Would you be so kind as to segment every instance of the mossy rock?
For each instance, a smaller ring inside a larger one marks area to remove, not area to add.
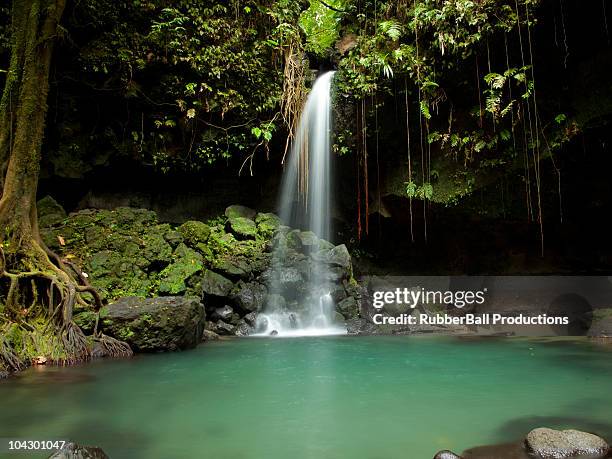
[[[271,238],[279,227],[281,223],[280,218],[276,214],[270,213],[258,213],[256,217],[255,216],[255,221],[259,234],[265,238]]]
[[[176,297],[144,298],[128,297],[120,300],[102,309],[105,318],[101,322],[101,328],[106,334],[127,342],[135,351],[144,352],[172,351],[195,347],[201,340],[205,322],[205,310],[197,297]]]
[[[204,243],[208,240],[211,231],[209,226],[202,222],[198,221],[187,221],[179,227],[179,231],[183,237],[185,241],[185,243],[193,247],[195,247],[199,243]]]
[[[173,251],[171,247],[161,234],[154,233],[152,234],[146,234],[143,241],[143,249],[142,254],[144,258],[152,262],[167,263],[171,262],[172,253]]]
[[[240,205],[232,205],[227,207],[225,211],[225,215],[228,219],[235,218],[244,218],[253,219],[257,215],[256,211],[250,208]]]
[[[201,270],[203,267],[201,263],[194,260],[190,261],[186,259],[180,259],[167,266],[160,274],[160,279],[159,290],[160,294],[167,294],[174,295],[184,293],[187,289],[186,281],[192,276]]]
[[[248,218],[242,217],[233,217],[228,220],[227,226],[227,230],[232,232],[234,234],[240,239],[255,239],[258,234],[256,225],[254,221]]]
[[[232,281],[221,275],[210,270],[205,270],[201,277],[200,284],[202,293],[220,297],[226,297],[234,287]]]
[[[175,230],[171,230],[167,232],[164,235],[165,240],[174,248],[176,248],[180,243],[184,242],[184,238],[180,232]]]
[[[337,311],[346,319],[353,319],[359,317],[359,307],[357,301],[352,297],[348,297],[338,303],[336,307]]]
[[[174,295],[184,293],[187,289],[186,281],[192,276],[203,269],[203,259],[201,255],[193,250],[188,248],[185,244],[180,244],[175,251],[174,256],[174,261],[160,272],[159,293]]]
[[[67,215],[63,207],[54,199],[50,196],[46,196],[37,202],[37,206],[39,226],[43,228],[52,226],[62,222],[67,216]]]

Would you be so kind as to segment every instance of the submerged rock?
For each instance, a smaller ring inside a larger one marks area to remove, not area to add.
[[[205,312],[204,307],[197,297],[166,297],[150,298],[126,297],[102,309],[101,314],[103,318],[101,322],[102,330],[109,335],[126,342],[136,351],[144,352],[167,351],[179,350],[194,347],[200,342],[205,322]]]
[[[65,444],[63,448],[52,454],[48,459],[110,459],[101,448],[88,446],[82,446],[71,442]]]
[[[529,451],[534,454],[543,459],[553,459],[576,458],[584,457],[591,459],[597,459],[606,457],[610,447],[604,439],[596,435],[575,430],[566,430],[560,431],[547,428],[538,428],[531,431],[526,437],[525,442]]]

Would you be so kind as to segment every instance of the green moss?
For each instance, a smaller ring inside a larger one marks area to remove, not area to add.
[[[208,239],[211,231],[209,226],[202,222],[198,221],[187,221],[179,227],[179,231],[184,238],[185,242],[190,246],[195,247],[199,243],[205,243]]]
[[[227,227],[228,231],[230,231],[240,238],[251,238],[255,239],[258,234],[256,225],[254,221],[248,218],[242,217],[234,217],[228,219]]]

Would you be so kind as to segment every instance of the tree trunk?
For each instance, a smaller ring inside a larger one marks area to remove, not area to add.
[[[38,229],[36,198],[41,159],[41,148],[44,134],[50,69],[54,43],[60,30],[59,22],[64,10],[66,0],[12,0],[12,51],[8,75],[0,106],[0,175],[4,177],[0,202],[0,271],[4,300],[4,311],[0,319],[0,365],[14,369],[21,367],[23,358],[32,358],[28,355],[20,356],[2,337],[4,329],[17,325],[28,334],[45,333],[51,330],[54,335],[50,341],[63,362],[72,362],[88,358],[91,354],[91,347],[85,336],[72,320],[73,307],[77,301],[85,304],[81,294],[88,293],[92,295],[98,312],[102,304],[99,296],[76,268],[74,274],[65,266],[69,264],[50,251],[42,241]],[[99,334],[94,337],[111,355],[131,355],[130,346]],[[28,320],[37,317],[45,317],[48,324],[41,331],[28,324]],[[35,344],[38,339],[26,338]]]

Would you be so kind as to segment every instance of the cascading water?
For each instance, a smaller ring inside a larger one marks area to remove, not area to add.
[[[332,131],[331,114],[331,89],[334,72],[330,71],[320,76],[315,82],[304,107],[283,177],[279,202],[280,219],[287,225],[314,233],[321,242],[314,245],[313,251],[318,249],[331,237],[331,163],[330,140]],[[310,270],[310,277],[305,290],[297,300],[298,304],[293,307],[272,301],[267,304],[263,313],[258,316],[257,333],[264,335],[293,336],[336,334],[346,333],[346,329],[335,321],[335,306],[330,294],[331,288],[329,269],[325,263],[313,261]],[[287,254],[286,246],[281,243],[276,245],[273,253],[272,270],[278,276],[270,281],[269,288],[273,296],[282,292],[283,267]],[[316,261],[316,252],[312,257]]]

